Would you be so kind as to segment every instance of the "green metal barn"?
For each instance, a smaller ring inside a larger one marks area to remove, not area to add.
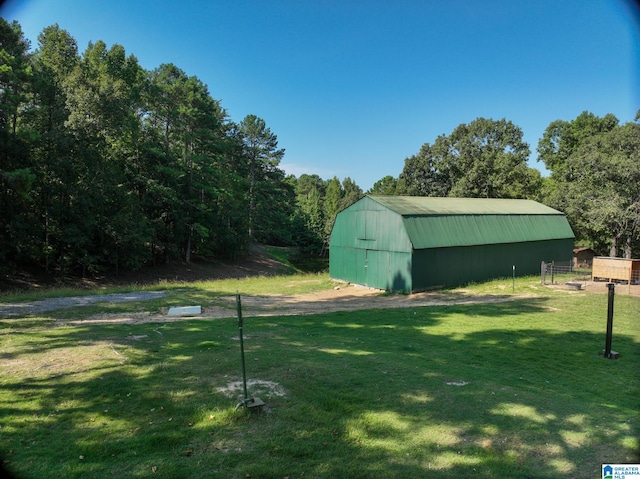
[[[330,278],[385,290],[413,292],[439,286],[452,286],[501,277],[511,277],[514,265],[517,276],[540,273],[541,261],[572,261],[574,235],[563,213],[531,200],[389,196],[367,196],[337,214],[330,240]]]

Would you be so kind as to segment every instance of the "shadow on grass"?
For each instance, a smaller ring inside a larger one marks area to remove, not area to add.
[[[50,477],[54,471],[61,477],[241,477],[348,477],[352,478],[481,477],[541,478],[597,476],[602,462],[638,462],[638,342],[630,335],[618,334],[613,342],[623,357],[615,362],[599,357],[604,340],[591,319],[551,311],[546,299],[528,299],[508,303],[334,313],[314,316],[248,319],[245,326],[248,376],[279,383],[287,393],[285,397],[259,392],[270,408],[263,414],[244,415],[232,412],[237,400],[220,389],[241,377],[237,325],[233,319],[176,323],[45,329],[38,332],[4,336],[1,350],[3,366],[0,385],[1,446],[9,468],[24,478]]]

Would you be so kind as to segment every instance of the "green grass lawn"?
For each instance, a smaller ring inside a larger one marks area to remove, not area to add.
[[[236,319],[182,320],[174,323],[69,327],[53,325],[60,311],[29,318],[0,319],[0,448],[6,467],[20,478],[136,478],[394,478],[447,477],[514,478],[599,477],[602,463],[640,463],[640,298],[616,295],[613,348],[621,354],[618,360],[605,360],[599,355],[605,344],[607,297],[586,292],[558,291],[540,287],[526,297],[504,303],[331,313],[311,316],[245,318],[245,347],[248,379],[261,382],[249,386],[249,394],[259,396],[269,407],[260,414],[235,409],[241,391],[228,392],[229,384],[242,380]],[[263,294],[290,286],[292,291],[332,287],[325,275],[304,277],[272,278],[168,287],[167,304],[187,298],[213,301],[222,294]],[[489,283],[465,289],[485,294],[510,293],[511,281]],[[533,279],[516,281],[516,293]]]

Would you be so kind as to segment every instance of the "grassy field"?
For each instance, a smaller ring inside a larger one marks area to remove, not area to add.
[[[242,390],[232,388],[242,379],[236,319],[189,320],[133,325],[55,326],[56,319],[113,311],[114,305],[102,304],[21,318],[0,319],[0,448],[5,466],[19,478],[138,478],[391,478],[446,477],[513,478],[600,477],[601,463],[640,463],[640,298],[616,296],[613,347],[621,355],[619,360],[604,360],[607,296],[539,287],[510,302],[256,318],[245,317],[245,345],[249,393],[263,399],[269,406],[261,413],[235,409]],[[215,303],[222,295],[276,292],[303,292],[332,287],[326,275],[189,284],[163,285],[169,296],[147,303],[127,303],[116,307],[134,311],[174,304]],[[479,294],[505,294],[513,287],[510,280],[465,288]],[[516,294],[535,280],[516,279]]]

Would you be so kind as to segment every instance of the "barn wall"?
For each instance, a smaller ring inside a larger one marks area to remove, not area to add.
[[[402,217],[368,198],[364,198],[338,214],[332,231],[329,250],[330,256],[330,264],[329,273],[332,278],[381,289],[411,290],[411,244],[402,223]]]
[[[438,248],[419,250],[414,253],[413,272],[413,291],[439,286],[453,286],[503,277],[512,277],[514,264],[517,276],[537,274],[540,272],[540,265],[542,261],[570,261],[572,257],[573,239],[569,239],[515,243],[480,245],[464,247]]]
[[[399,291],[411,291],[413,287],[411,273],[411,253],[383,251],[368,249],[341,247],[332,247],[330,249],[330,266],[329,273],[331,278],[379,289]]]
[[[331,234],[330,247],[353,247],[363,249],[371,249],[381,251],[387,251],[410,252],[412,247],[404,227],[401,216],[370,199],[366,197],[338,214]]]

